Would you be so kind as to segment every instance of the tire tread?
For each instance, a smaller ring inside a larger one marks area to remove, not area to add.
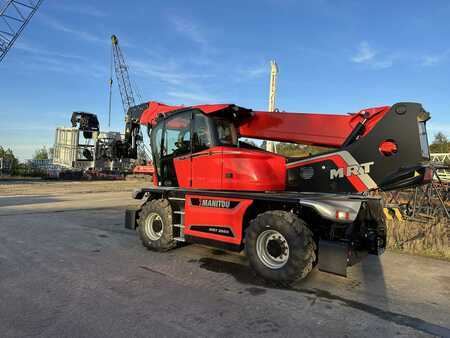
[[[139,214],[138,225],[138,232],[143,245],[150,250],[162,252],[167,251],[175,247],[176,247],[177,243],[174,238],[173,234],[172,209],[170,203],[167,199],[155,199],[149,201],[144,204]],[[152,212],[156,212],[159,213],[163,220],[164,228],[162,237],[156,241],[150,240],[145,233],[144,228],[144,221],[147,215]]]
[[[316,244],[314,240],[313,234],[305,222],[294,214],[281,210],[272,210],[260,214],[254,219],[250,223],[246,230],[246,243],[245,250],[251,265],[257,272],[265,278],[276,282],[291,283],[304,278],[310,273],[316,260]],[[269,227],[269,223],[271,228],[285,232],[293,231],[295,236],[298,240],[294,244],[299,247],[295,250],[290,251],[289,261],[282,268],[275,270],[271,270],[262,264],[257,256],[256,249],[252,249],[255,244],[258,234]]]

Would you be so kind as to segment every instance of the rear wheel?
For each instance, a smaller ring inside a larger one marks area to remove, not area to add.
[[[176,242],[173,235],[172,210],[169,201],[166,199],[160,199],[156,200],[152,200],[144,204],[139,214],[138,225],[138,232],[144,246],[151,250],[160,251],[166,251],[176,246]]]
[[[272,281],[283,282],[291,282],[306,277],[312,269],[316,259],[316,246],[312,233],[303,221],[291,213],[279,210],[264,212],[251,221],[246,233],[246,241],[245,248],[247,256],[253,269],[264,278]]]

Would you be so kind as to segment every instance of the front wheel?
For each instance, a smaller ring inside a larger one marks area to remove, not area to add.
[[[172,210],[169,201],[166,199],[160,199],[156,200],[152,200],[144,204],[139,214],[138,225],[138,232],[144,246],[151,250],[160,251],[166,251],[176,246],[176,242],[173,235]]]
[[[311,271],[316,260],[316,246],[313,235],[304,222],[295,215],[286,211],[276,210],[274,211],[268,211],[259,215],[251,221],[246,233],[246,242],[245,246],[246,254],[253,269],[264,278],[272,281],[281,282],[291,282],[306,277]]]

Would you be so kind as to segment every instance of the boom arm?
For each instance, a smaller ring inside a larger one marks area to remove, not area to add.
[[[235,120],[239,128],[240,137],[247,137],[265,140],[307,144],[337,148],[347,145],[361,136],[365,136],[388,112],[391,107],[387,106],[364,109],[354,114],[343,115],[279,112],[254,111],[230,104],[202,105],[189,107],[177,106],[170,106],[156,102],[150,102],[131,109],[137,112],[132,116],[143,125],[154,124],[159,114],[170,114],[181,109],[197,109],[206,114],[224,114]]]
[[[358,125],[362,124],[360,134],[355,136],[363,136],[368,133],[377,122],[389,111],[390,107],[386,106],[363,110],[355,114],[349,115],[314,114],[304,113],[270,112],[254,111],[251,118],[246,120],[239,128],[240,136],[274,141],[298,143],[338,148],[344,145]]]

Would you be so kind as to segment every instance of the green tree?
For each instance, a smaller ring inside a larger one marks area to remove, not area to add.
[[[12,173],[14,174],[17,170],[19,166],[19,162],[17,158],[15,156],[12,150],[8,148],[8,149],[5,150],[1,145],[0,147],[0,158],[3,158],[12,162]]]
[[[255,141],[251,139],[246,138],[246,139],[241,140],[246,143],[255,147],[257,147],[257,145]]]
[[[434,139],[431,145],[430,146],[430,151],[433,153],[446,153],[450,152],[450,143],[446,135],[442,132],[439,132],[435,134]]]
[[[35,151],[33,158],[35,160],[47,160],[51,158],[49,150],[44,146],[42,148]]]
[[[304,157],[319,154],[332,149],[322,147],[306,145],[293,143],[277,143],[277,153],[290,157]]]

